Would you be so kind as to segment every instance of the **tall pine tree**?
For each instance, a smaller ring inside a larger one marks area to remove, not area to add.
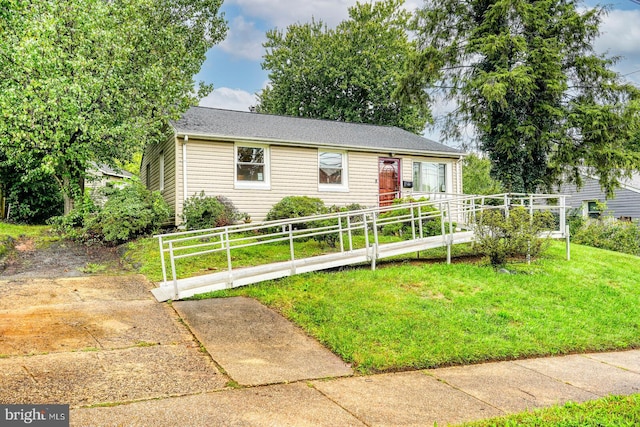
[[[604,190],[611,194],[621,178],[640,168],[640,153],[633,149],[632,142],[638,131],[640,105],[638,91],[633,85],[625,84],[611,68],[615,59],[597,55],[592,48],[605,9],[599,8],[586,9],[576,0],[428,0],[418,14],[415,24],[420,51],[402,87],[402,93],[414,97],[426,97],[430,89],[445,92],[447,99],[457,102],[457,109],[448,116],[447,133],[454,136],[462,123],[475,125],[481,149],[487,153],[492,163],[492,173],[511,192],[532,192],[548,189],[563,180],[581,183],[580,173],[587,170],[600,178]]]

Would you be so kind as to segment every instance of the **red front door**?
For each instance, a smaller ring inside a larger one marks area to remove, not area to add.
[[[392,158],[379,158],[379,206],[389,206],[395,198],[400,197],[400,160]]]

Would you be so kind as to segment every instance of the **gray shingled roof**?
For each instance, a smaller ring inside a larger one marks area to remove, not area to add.
[[[178,135],[200,136],[234,138],[248,138],[273,142],[295,143],[361,149],[418,153],[439,153],[451,155],[459,155],[463,153],[459,150],[414,134],[396,127],[392,127],[282,116],[199,107],[192,107],[177,121],[171,123]]]

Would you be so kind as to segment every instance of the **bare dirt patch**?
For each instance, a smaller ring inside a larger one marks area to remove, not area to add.
[[[95,273],[115,273],[124,269],[116,248],[107,247],[96,245],[90,247],[80,243],[69,241],[57,241],[50,243],[43,247],[39,247],[32,239],[20,239],[14,246],[14,250],[8,255],[0,267],[0,278],[45,278],[86,276]]]

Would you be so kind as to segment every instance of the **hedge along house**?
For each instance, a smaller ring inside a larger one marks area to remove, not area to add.
[[[423,194],[435,197],[462,193],[462,159],[464,154],[458,150],[395,127],[390,127],[271,115],[200,107],[192,107],[177,121],[171,123],[173,134],[165,141],[146,146],[141,165],[141,178],[150,190],[159,190],[174,211],[176,225],[182,222],[182,207],[185,199],[203,191],[208,196],[224,196],[230,199],[241,213],[247,212],[253,220],[263,220],[272,206],[286,196],[298,195],[321,198],[327,205],[343,206],[355,203],[368,207],[389,204],[395,198],[413,194]]]

